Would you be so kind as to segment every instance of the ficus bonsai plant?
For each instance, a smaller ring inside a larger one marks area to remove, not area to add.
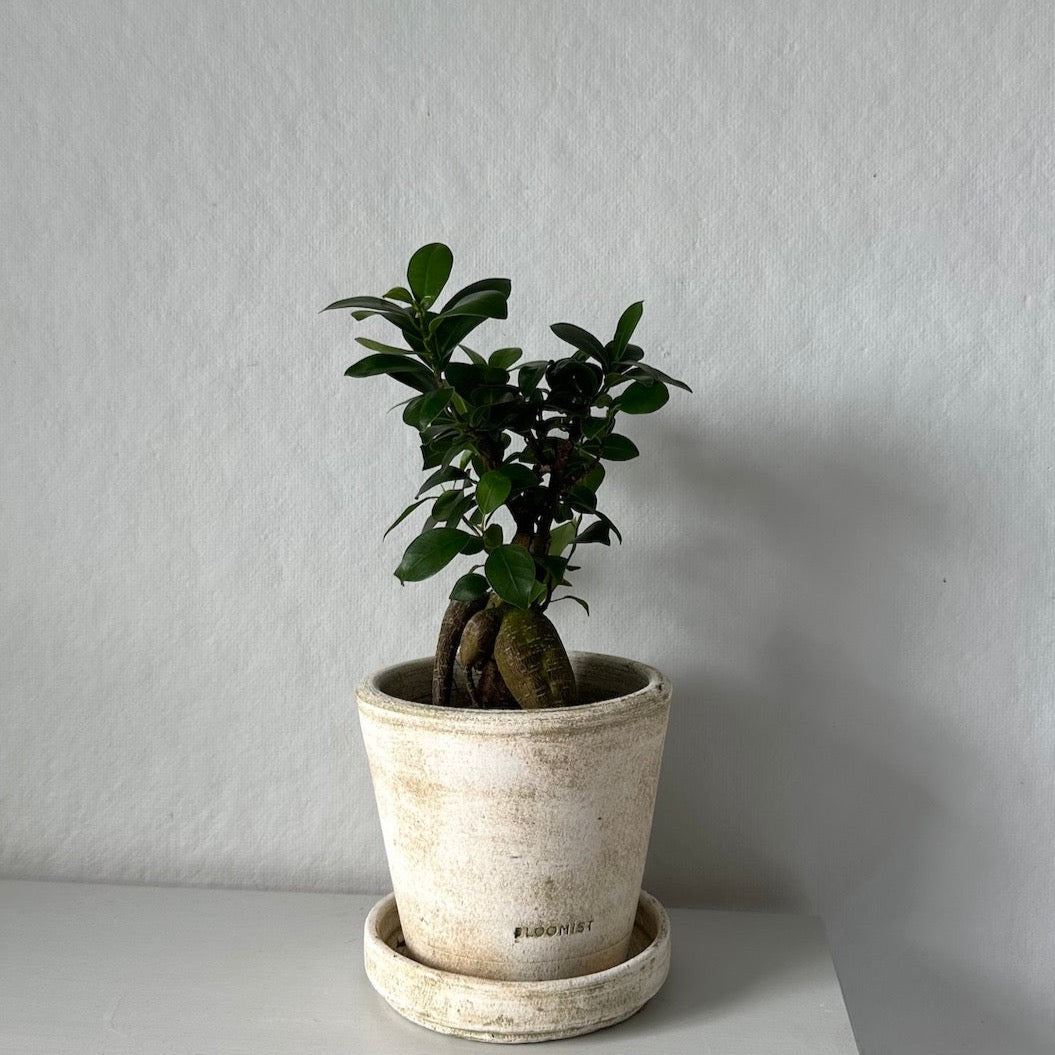
[[[428,579],[463,555],[474,563],[454,584],[439,633],[432,676],[432,704],[448,707],[459,698],[453,691],[456,662],[463,668],[470,707],[543,709],[577,702],[575,680],[567,652],[545,611],[556,601],[574,600],[589,611],[586,602],[569,591],[578,548],[590,544],[609,545],[620,532],[596,502],[609,463],[638,457],[637,446],[617,429],[621,415],[652,414],[668,402],[670,385],[689,391],[688,386],[645,362],[643,350],[631,341],[643,311],[641,301],[630,305],[619,318],[612,339],[604,341],[576,325],[556,322],[550,329],[571,351],[558,359],[524,359],[521,348],[502,347],[484,354],[463,343],[486,319],[506,319],[511,281],[493,277],[472,283],[439,304],[452,270],[453,256],[447,245],[433,242],[415,251],[408,264],[405,286],[394,286],[381,296],[354,296],[331,303],[325,310],[349,310],[356,321],[378,317],[395,327],[403,344],[387,344],[362,335],[354,339],[371,353],[347,368],[346,377],[385,375],[416,393],[401,405],[403,421],[419,433],[423,472],[428,474],[414,499],[387,529],[391,531],[420,509],[427,511],[421,530],[407,547],[394,573],[403,583]]]

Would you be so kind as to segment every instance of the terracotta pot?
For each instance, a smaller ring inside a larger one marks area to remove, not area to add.
[[[390,667],[365,680],[357,690],[360,717],[406,950],[419,964],[477,978],[524,981],[570,978],[606,970],[626,960],[639,900],[669,709],[670,683],[651,667],[616,657],[579,653],[571,656],[582,699],[598,701],[540,711],[483,711],[429,705],[431,658]]]

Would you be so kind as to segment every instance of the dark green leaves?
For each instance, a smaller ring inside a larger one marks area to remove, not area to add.
[[[453,270],[453,255],[446,245],[433,241],[414,252],[407,267],[405,285],[392,286],[382,297],[358,296],[336,301],[323,310],[347,309],[356,321],[381,319],[395,328],[397,339],[389,343],[366,336],[355,339],[371,353],[348,368],[347,376],[358,378],[385,375],[416,391],[402,406],[402,419],[419,433],[425,484],[391,527],[401,524],[423,504],[429,511],[423,529],[406,549],[395,574],[404,582],[429,578],[460,555],[483,554],[484,564],[459,577],[450,596],[463,601],[477,600],[491,591],[515,607],[544,609],[577,567],[567,563],[578,545],[610,544],[619,531],[598,508],[598,491],[612,465],[639,456],[637,445],[617,430],[619,415],[651,414],[667,403],[671,387],[689,387],[645,362],[643,350],[632,342],[642,317],[642,302],[634,302],[620,314],[612,340],[605,343],[582,327],[562,321],[551,326],[553,334],[571,348],[560,359],[524,361],[520,348],[470,349],[463,342],[487,320],[507,318],[510,280],[490,277],[464,286],[440,304]]]
[[[459,291],[451,298],[438,314],[430,318],[428,330],[429,341],[440,362],[446,362],[465,337],[488,318],[505,318],[511,285],[509,279],[493,278],[473,283]]]
[[[568,489],[565,497],[568,504],[571,508],[579,512],[592,513],[596,511],[597,499],[595,493],[582,485],[574,485]]]
[[[536,390],[549,365],[549,361],[530,361],[519,366],[518,381],[519,388],[526,394]]]
[[[411,354],[411,350],[390,345],[368,338],[358,336],[353,339],[361,345],[373,351],[399,355],[406,355]]]
[[[485,530],[483,534],[483,540],[485,551],[490,552],[503,544],[504,538],[503,531],[501,525],[492,522]]]
[[[589,416],[582,419],[581,424],[582,433],[588,439],[596,439],[604,435],[611,428],[611,423],[607,417],[591,417]]]
[[[481,478],[477,486],[476,498],[479,508],[486,514],[492,513],[500,507],[509,495],[512,488],[512,483],[509,477],[500,469],[487,471]]]
[[[603,364],[606,362],[606,358],[604,348],[599,339],[580,327],[567,323],[556,323],[551,325],[551,331],[562,340],[570,344],[577,349],[587,353]]]
[[[436,486],[455,481],[468,479],[468,472],[456,466],[446,465],[439,469],[428,477],[416,494],[420,495]]]
[[[411,291],[420,303],[428,305],[435,301],[446,284],[453,266],[453,256],[450,249],[442,243],[431,243],[417,250],[412,256],[408,266],[407,277]]]
[[[533,558],[538,568],[542,570],[546,579],[554,586],[567,585],[564,579],[564,574],[568,564],[568,559],[560,556],[551,555],[541,556],[534,554]]]
[[[558,556],[574,541],[576,534],[576,524],[571,520],[552,529],[549,550],[551,555]]]
[[[427,372],[422,365],[400,355],[389,353],[379,353],[366,357],[349,367],[345,372],[345,376],[360,378],[384,374],[392,374],[402,372]]]
[[[459,578],[455,584],[450,594],[450,599],[465,602],[470,602],[478,600],[485,596],[489,590],[489,584],[485,576],[475,573],[467,573]]]
[[[669,391],[663,383],[657,381],[647,384],[640,381],[633,381],[619,397],[618,404],[620,410],[629,414],[645,414],[654,412],[666,404],[669,399]]]
[[[405,508],[397,518],[388,528],[385,532],[383,537],[385,537],[397,526],[401,523],[415,510],[430,499],[419,499]]]
[[[346,370],[345,377],[361,378],[385,374],[421,392],[426,392],[435,388],[435,382],[429,370],[414,359],[401,355],[390,353],[377,353],[360,360]]]
[[[612,344],[613,362],[620,362],[626,349],[630,339],[641,318],[643,310],[643,302],[636,302],[628,307],[620,317]]]
[[[461,518],[473,505],[472,497],[459,490],[451,490],[443,493],[436,499],[431,514],[432,519],[437,522],[446,522],[447,527],[456,527]]]
[[[478,387],[504,385],[508,380],[508,372],[500,368],[489,366],[482,366],[472,363],[458,363],[452,362],[447,365],[445,372],[447,379],[459,395],[469,398]]]
[[[433,323],[433,329],[438,329],[443,320],[456,316],[473,316],[481,318],[494,318],[503,319],[507,317],[508,312],[506,296],[499,292],[491,290],[478,290],[454,300],[447,305]]]
[[[455,293],[441,310],[440,314],[448,314],[452,308],[478,302],[477,295],[487,293],[497,294],[503,302],[507,301],[511,291],[511,281],[503,278],[492,278],[478,281],[467,286]],[[506,317],[503,306],[503,315],[493,317]],[[470,314],[464,311],[460,314]]]
[[[459,529],[443,527],[427,530],[413,540],[407,548],[395,572],[396,577],[403,583],[427,579],[442,569],[456,556],[477,540],[467,532]]]
[[[403,419],[405,423],[420,430],[431,424],[448,406],[454,394],[451,388],[442,388],[423,394],[410,400],[405,407],[403,413]]]
[[[624,461],[638,457],[640,453],[636,445],[627,437],[613,433],[603,440],[601,456],[605,459],[611,461]]]
[[[621,544],[623,540],[621,533],[614,523],[605,515],[597,511],[596,515],[599,521],[605,525],[616,537]]]
[[[347,298],[332,303],[322,310],[361,309],[372,314],[379,314],[401,316],[409,316],[406,308],[382,298],[363,296]]]
[[[491,354],[488,360],[489,365],[502,369],[507,370],[522,357],[523,351],[519,348],[511,347],[498,349]]]
[[[611,530],[608,524],[598,521],[592,524],[576,537],[575,542],[579,544],[600,543],[607,546],[611,545]]]
[[[535,562],[529,553],[520,546],[505,545],[497,548],[490,553],[485,564],[485,574],[493,590],[501,599],[518,608],[527,608],[530,604],[535,586]]]
[[[604,377],[600,369],[591,363],[576,360],[573,358],[554,361],[548,368],[545,375],[550,387],[550,392],[547,405],[559,410],[587,412],[599,392],[604,381]]]
[[[596,492],[602,483],[606,475],[606,471],[604,465],[599,462],[588,471],[582,477],[579,482],[581,486],[585,487],[594,492]]]
[[[638,363],[626,371],[627,376],[647,382],[652,381],[659,381],[669,385],[677,387],[691,394],[692,389],[683,382],[671,377],[662,371],[650,365],[643,363]]]

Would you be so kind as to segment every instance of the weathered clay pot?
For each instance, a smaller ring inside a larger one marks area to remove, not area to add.
[[[606,970],[572,978],[541,981],[498,981],[443,971],[421,965],[407,956],[393,894],[381,899],[370,912],[364,925],[364,962],[366,973],[377,992],[401,1015],[434,1031],[494,1043],[528,1043],[576,1036],[611,1026],[631,1016],[659,991],[667,976],[670,960],[669,918],[660,903],[642,890],[627,960]]]
[[[638,906],[670,702],[670,683],[653,668],[615,657],[581,653],[572,656],[582,699],[598,701],[540,711],[485,711],[429,705],[432,660],[420,660],[391,667],[364,681],[357,690],[359,711],[406,950],[419,964],[477,978],[534,981],[574,977],[603,971],[626,960]]]

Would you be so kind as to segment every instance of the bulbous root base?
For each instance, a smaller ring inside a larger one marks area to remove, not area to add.
[[[433,676],[433,704],[440,706],[451,706],[455,661],[459,662],[465,673],[471,705],[476,708],[499,709],[533,709],[571,705],[577,702],[575,678],[566,650],[554,626],[544,614],[536,610],[512,608],[493,597],[473,602],[451,601],[444,616],[438,641]]]

